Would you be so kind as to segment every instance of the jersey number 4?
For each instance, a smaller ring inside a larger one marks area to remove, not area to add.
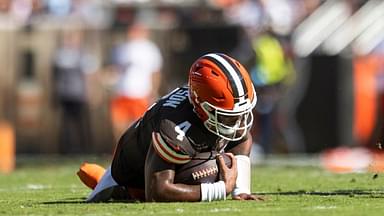
[[[177,134],[178,134],[176,138],[181,141],[183,141],[184,138],[186,133],[189,129],[191,127],[191,123],[187,121],[185,121],[175,126],[175,130]]]

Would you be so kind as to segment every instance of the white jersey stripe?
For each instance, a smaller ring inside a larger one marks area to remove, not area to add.
[[[234,68],[222,57],[216,54],[207,54],[206,56],[212,57],[213,58],[220,62],[230,74],[235,84],[239,94],[241,96],[245,94],[245,91],[242,85],[240,78],[237,74]]]

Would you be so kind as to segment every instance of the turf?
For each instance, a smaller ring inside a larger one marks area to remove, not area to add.
[[[323,170],[314,163],[304,164],[287,163],[283,160],[278,163],[266,163],[253,167],[253,175],[252,190],[266,196],[267,200],[263,202],[246,201],[242,202],[230,200],[208,203],[112,203],[87,204],[83,202],[90,190],[83,186],[75,174],[80,162],[85,158],[67,159],[58,159],[42,157],[22,161],[18,161],[18,167],[16,171],[9,175],[0,174],[0,215],[136,215],[181,215],[185,216],[194,215],[206,216],[211,215],[300,215],[382,215],[384,211],[384,174],[380,174],[376,177],[373,173],[337,174],[333,174]],[[103,165],[108,164],[104,160]]]

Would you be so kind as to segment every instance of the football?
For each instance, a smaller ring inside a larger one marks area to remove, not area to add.
[[[204,152],[198,154],[189,162],[185,164],[178,166],[175,171],[175,175],[174,182],[176,183],[180,183],[192,185],[195,185],[203,183],[211,183],[215,182],[219,180],[219,169],[218,165],[216,161],[216,156],[220,153],[214,152]],[[222,153],[225,163],[227,167],[231,167],[231,160],[229,156],[223,153]]]

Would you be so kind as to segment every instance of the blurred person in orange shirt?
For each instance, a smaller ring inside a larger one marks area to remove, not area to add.
[[[151,101],[157,97],[157,92],[160,84],[161,76],[160,72],[162,67],[163,58],[159,48],[150,38],[150,31],[144,23],[136,22],[127,28],[126,41],[120,44],[113,50],[112,57],[112,70],[115,75],[113,94],[110,107],[111,111],[111,119],[116,140],[130,124],[141,117],[147,109]]]

